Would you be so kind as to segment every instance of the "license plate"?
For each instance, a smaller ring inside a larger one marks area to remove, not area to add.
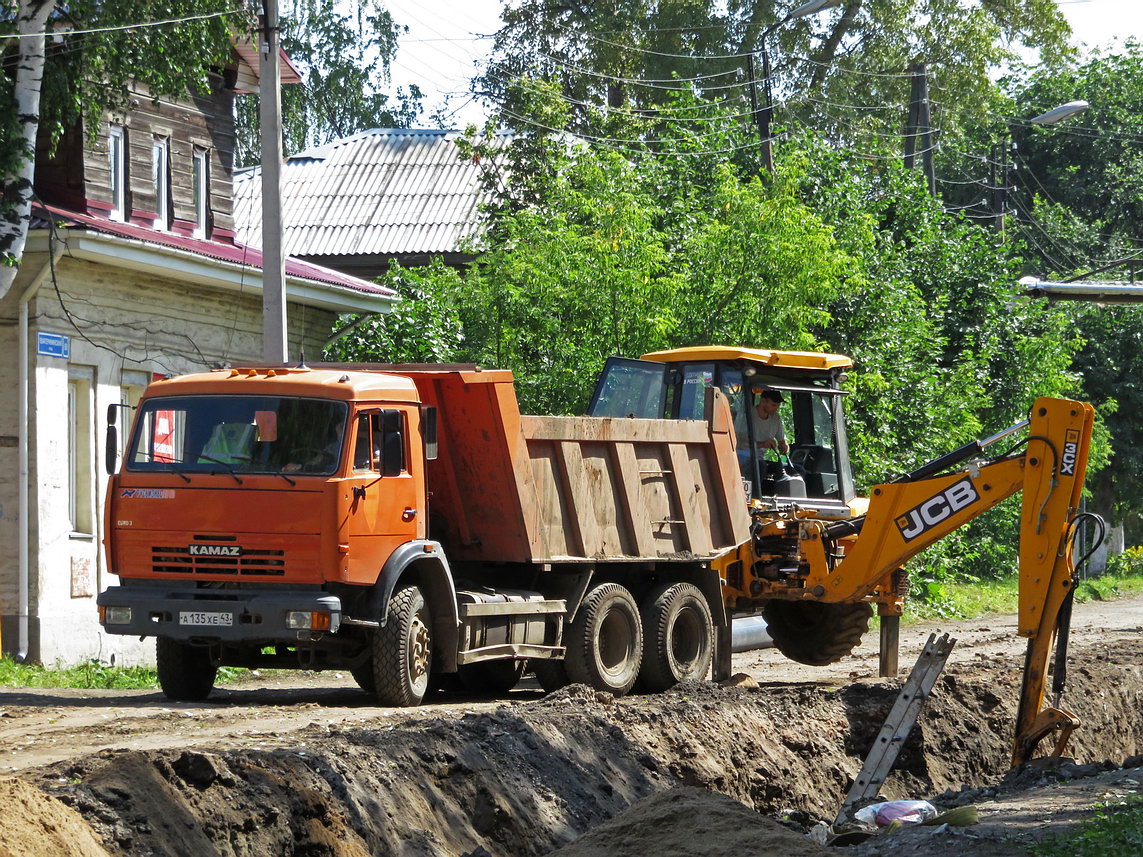
[[[233,626],[233,614],[228,612],[213,612],[179,611],[179,624],[186,626]]]

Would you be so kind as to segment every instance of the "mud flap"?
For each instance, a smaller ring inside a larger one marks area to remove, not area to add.
[[[713,680],[719,682],[727,680],[732,676],[732,625],[728,622],[721,625],[716,624],[714,628],[715,636],[715,642],[713,664]]]
[[[892,615],[880,615],[879,677],[897,677],[899,669],[899,650],[900,616]]]

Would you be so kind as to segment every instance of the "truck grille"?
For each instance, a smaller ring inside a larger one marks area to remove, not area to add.
[[[286,572],[284,550],[243,548],[240,557],[192,555],[188,546],[153,546],[151,552],[153,573],[178,573],[229,576],[284,576]]]

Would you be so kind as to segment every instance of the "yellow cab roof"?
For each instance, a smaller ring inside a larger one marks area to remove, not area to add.
[[[844,355],[816,352],[782,351],[714,345],[679,348],[645,354],[640,359],[665,363],[683,362],[747,360],[785,368],[820,370],[852,367],[852,360]]]
[[[417,390],[411,378],[384,372],[300,367],[246,368],[239,367],[192,374],[156,381],[148,387],[147,396],[208,395],[259,395],[326,398],[339,400],[380,399],[395,401],[419,401]]]

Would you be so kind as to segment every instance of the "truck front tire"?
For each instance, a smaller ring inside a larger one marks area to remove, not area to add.
[[[713,624],[709,607],[700,590],[689,582],[660,585],[648,595],[641,610],[644,650],[644,656],[639,678],[641,687],[651,692],[664,691],[685,680],[710,678],[714,647]]]
[[[217,666],[212,663],[209,649],[204,646],[197,646],[165,637],[157,637],[156,642],[156,657],[158,681],[165,696],[172,701],[196,702],[205,700],[212,691],[217,673]]]
[[[763,616],[767,624],[767,630],[779,651],[789,659],[808,665],[822,666],[834,663],[851,654],[867,631],[872,609],[866,602],[841,603],[771,600],[764,607]]]
[[[375,695],[382,704],[400,707],[418,706],[428,691],[432,656],[431,618],[423,592],[417,585],[407,585],[396,590],[389,601],[386,623],[372,633],[372,660]]]
[[[638,608],[632,594],[618,583],[604,583],[591,590],[586,596],[568,630],[567,649],[565,664],[568,676],[574,682],[584,683],[598,690],[622,696],[629,692],[638,675],[642,660],[643,638]]]

